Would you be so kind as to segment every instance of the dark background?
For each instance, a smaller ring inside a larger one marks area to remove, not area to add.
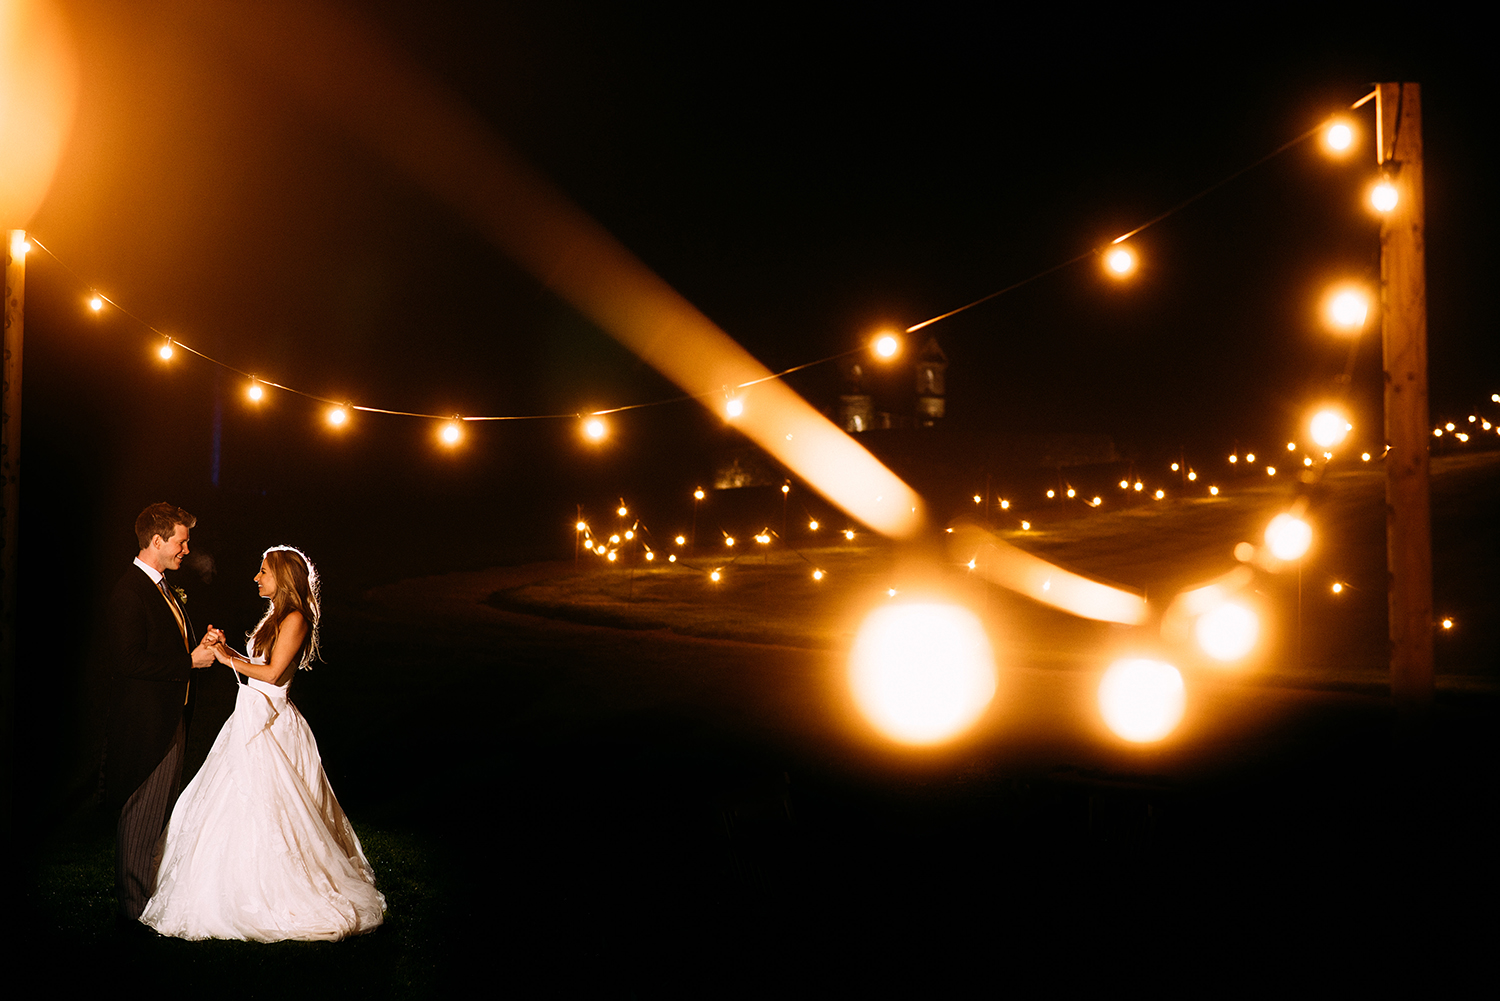
[[[257,615],[250,580],[264,546],[285,541],[309,550],[334,595],[414,574],[570,555],[575,503],[597,513],[622,495],[675,520],[737,434],[690,403],[647,409],[617,419],[607,447],[584,448],[570,419],[472,425],[461,449],[438,449],[431,422],[366,414],[335,435],[312,403],[279,392],[252,408],[240,379],[181,352],[167,365],[154,357],[160,338],[117,310],[91,315],[83,301],[95,286],[152,326],[234,366],[321,396],[399,410],[494,415],[554,414],[668,398],[678,392],[520,270],[433,197],[164,4],[66,4],[83,72],[78,116],[55,183],[29,230],[59,257],[35,252],[28,261],[22,525],[21,665],[18,702],[52,707],[19,727],[18,738],[55,751],[81,745],[67,705],[81,701],[93,611],[134,550],[129,523],[146,502],[167,498],[200,516],[187,585],[195,621],[246,629]],[[1496,340],[1488,295],[1495,200],[1486,163],[1487,61],[1473,32],[1434,13],[1394,31],[1386,11],[1236,17],[1218,27],[1158,14],[1115,18],[936,6],[888,14],[861,7],[698,7],[384,2],[344,8],[390,36],[668,282],[773,370],[849,350],[882,325],[906,326],[979,297],[1107,241],[1260,157],[1387,79],[1423,83],[1433,418],[1461,418],[1497,388]],[[969,432],[1105,434],[1142,463],[1278,445],[1345,364],[1347,344],[1323,331],[1316,308],[1330,281],[1378,277],[1377,224],[1362,202],[1374,173],[1372,103],[1357,113],[1360,145],[1342,161],[1302,144],[1135,238],[1141,273],[1117,286],[1086,261],[931,328],[948,354],[950,423]],[[1356,436],[1379,442],[1379,339],[1367,332],[1354,378]],[[790,380],[819,408],[832,405],[842,383],[835,365]],[[26,802],[67,784],[44,769],[21,780]],[[875,386],[891,410],[908,407],[902,375]],[[41,629],[61,611],[76,627]]]

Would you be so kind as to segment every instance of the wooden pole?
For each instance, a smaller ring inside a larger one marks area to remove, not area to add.
[[[1381,83],[1377,90],[1377,156],[1384,175],[1399,194],[1396,206],[1385,214],[1381,227],[1381,276],[1386,458],[1389,635],[1392,692],[1397,704],[1405,710],[1421,709],[1430,703],[1434,687],[1432,592],[1429,481],[1429,429],[1425,268],[1425,223],[1420,88],[1416,83]]]
[[[6,233],[3,338],[3,369],[0,373],[0,425],[0,477],[4,481],[0,496],[0,569],[0,661],[3,665],[3,723],[5,739],[10,739],[14,722],[14,687],[17,651],[18,545],[19,485],[21,432],[22,353],[24,325],[25,230],[13,230]]]

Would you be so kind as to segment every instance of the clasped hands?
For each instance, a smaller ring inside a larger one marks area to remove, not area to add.
[[[192,652],[192,668],[199,669],[209,667],[217,660],[227,665],[231,665],[230,652],[226,644],[224,632],[210,624],[197,647]]]

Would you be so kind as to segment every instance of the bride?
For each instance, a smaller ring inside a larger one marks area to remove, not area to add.
[[[268,942],[286,940],[334,940],[370,931],[382,923],[385,904],[357,837],[327,782],[312,731],[286,695],[292,676],[317,656],[320,607],[316,570],[301,552],[285,545],[267,550],[255,580],[270,606],[249,638],[249,656],[234,653],[219,639],[216,658],[248,678],[238,689],[235,710],[219,734],[204,764],[178,800],[165,833],[155,890],[140,920],[164,935],[189,939],[219,938]]]

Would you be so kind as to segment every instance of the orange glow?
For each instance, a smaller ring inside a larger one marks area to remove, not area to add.
[[[1332,409],[1323,409],[1316,413],[1310,421],[1310,433],[1315,443],[1324,448],[1329,448],[1340,443],[1352,428],[1342,413]]]
[[[703,488],[699,488],[694,491],[694,499],[700,501],[704,499],[706,493],[701,489]]]
[[[824,578],[825,574],[821,569],[815,569],[812,574],[813,579],[816,581],[820,581]]]
[[[263,397],[264,393],[262,388],[257,382],[253,381],[247,389],[248,398],[253,401],[260,401]]]
[[[1355,287],[1344,287],[1334,291],[1327,300],[1325,308],[1328,320],[1336,328],[1358,334],[1365,324],[1369,309],[1369,295],[1364,289]]]
[[[994,698],[997,678],[992,648],[979,620],[966,609],[954,605],[934,603],[893,604],[873,611],[860,626],[850,657],[849,678],[856,704],[868,720],[887,737],[903,744],[929,745],[948,740],[972,726]]]
[[[1123,246],[1118,246],[1106,253],[1104,260],[1107,273],[1116,278],[1126,278],[1136,270],[1138,263],[1137,257],[1133,250]]]
[[[1244,605],[1236,602],[1224,602],[1199,616],[1194,627],[1194,633],[1201,649],[1213,659],[1223,662],[1239,660],[1246,656],[1254,646],[1259,630],[1259,622],[1256,614]]]
[[[873,346],[876,354],[887,359],[894,357],[899,349],[900,343],[894,335],[886,334],[877,337]]]
[[[584,433],[587,438],[593,441],[600,441],[607,435],[607,427],[602,419],[595,417],[587,419],[583,426]]]
[[[848,541],[852,541],[855,537],[855,532],[852,530],[846,530],[842,533]]]
[[[445,445],[452,446],[456,445],[461,439],[462,435],[461,430],[457,422],[448,422],[442,428],[440,432],[440,438]]]
[[[1399,197],[1397,190],[1389,181],[1383,180],[1372,187],[1370,197],[1372,206],[1378,211],[1384,213],[1391,211],[1396,207]]]
[[[1175,667],[1162,662],[1144,659],[1129,659],[1116,662],[1104,674],[1098,692],[1099,709],[1108,727],[1123,739],[1136,743],[1155,742],[1169,735],[1180,722],[1185,706],[1185,690],[1181,675]]]
[[[625,517],[628,513],[627,509],[622,503],[617,509],[616,514],[621,517]]]
[[[171,340],[169,337],[161,347],[158,352],[160,358],[164,360],[170,360],[174,353]]]
[[[674,540],[675,544],[679,546],[684,545],[687,541],[685,536],[681,535],[677,535]]]
[[[1248,453],[1246,456],[1247,463],[1252,463],[1255,461],[1255,457],[1254,453]]]
[[[1292,514],[1283,513],[1272,519],[1265,532],[1266,543],[1273,556],[1280,560],[1289,561],[1298,559],[1306,553],[1312,543],[1312,529],[1306,522]]]
[[[97,312],[101,311],[104,303],[104,300],[99,295],[93,295],[89,302],[89,306],[93,311]]]
[[[587,526],[585,522],[581,521],[577,521],[575,525],[575,530],[579,532],[583,532],[587,530]]]
[[[337,427],[345,424],[348,419],[348,414],[345,408],[341,406],[333,406],[327,413],[327,419],[329,423]]]
[[[71,129],[78,90],[77,55],[59,4],[37,0],[0,0],[0,179],[0,230],[27,225],[46,196]],[[12,247],[13,256],[22,256],[17,247]]]
[[[1336,582],[1331,586],[1332,593],[1336,594],[1340,594],[1343,589],[1343,584],[1340,582]]]
[[[819,522],[815,520],[811,520],[809,523],[809,530],[813,531],[817,531],[819,528]]]
[[[725,536],[725,543],[727,547],[732,547],[735,545],[735,541],[734,537],[730,536]]]
[[[1211,485],[1209,488],[1209,492],[1211,496],[1217,496],[1219,493],[1219,488],[1215,485]]]
[[[972,557],[976,562],[976,571],[993,583],[1084,618],[1132,624],[1145,621],[1146,603],[1137,595],[1075,574],[1010,544],[978,526],[966,525],[958,528],[950,539],[949,553],[956,560],[962,561]],[[1028,522],[1022,522],[1023,530],[1030,527]]]
[[[1266,472],[1268,476],[1275,476],[1277,472],[1275,466],[1266,466]]]
[[[718,582],[721,580],[721,569],[714,569],[709,576],[711,581]]]
[[[1342,153],[1348,150],[1354,139],[1353,131],[1350,125],[1343,121],[1336,121],[1324,132],[1324,140],[1327,147],[1336,153]]]

